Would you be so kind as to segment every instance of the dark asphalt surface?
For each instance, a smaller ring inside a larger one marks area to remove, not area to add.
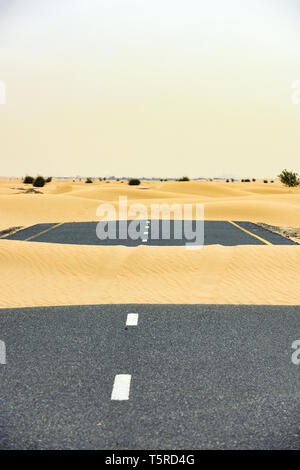
[[[300,306],[162,305],[96,305],[0,310],[0,339],[6,342],[7,365],[0,365],[0,449],[300,449],[300,367],[291,363],[292,342],[300,338]],[[132,374],[129,401],[110,401],[115,374]],[[139,313],[138,327],[125,327],[127,313]]]
[[[120,222],[116,221],[116,239],[112,239],[100,240],[96,234],[96,230],[97,222],[65,223],[54,228],[55,224],[38,224],[15,233],[4,238],[15,240],[25,240],[30,237],[34,237],[30,241],[54,243],[94,245],[116,245],[135,246],[143,244],[153,246],[182,246],[191,241],[184,236],[180,239],[176,239],[174,233],[174,221],[170,220],[170,234],[166,233],[166,238],[163,237],[163,221],[151,220],[149,227],[149,234],[146,242],[142,242],[141,237],[136,240],[119,238],[120,228]],[[243,231],[226,221],[205,221],[204,226],[204,245],[218,244],[227,246],[244,245],[264,245],[264,242]],[[275,245],[297,245],[293,241],[264,229],[252,223],[238,221],[238,225],[254,234]],[[152,231],[157,223],[159,238],[155,240]],[[146,220],[140,221],[143,233],[146,222]],[[196,230],[195,221],[193,221],[193,230]],[[51,228],[47,233],[40,233]],[[99,222],[104,226],[105,222]],[[127,226],[124,231],[127,232]],[[126,223],[130,224],[131,220]]]

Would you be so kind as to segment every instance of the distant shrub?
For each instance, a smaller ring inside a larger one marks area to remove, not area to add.
[[[176,180],[181,182],[184,181],[190,181],[189,177],[188,176],[184,176],[177,179],[179,180]]]
[[[274,183],[274,180],[269,181],[272,183]]]
[[[231,182],[234,182],[235,181],[234,178],[231,178]]]
[[[133,178],[129,180],[128,183],[130,185],[139,185],[141,184],[140,180],[136,178]]]
[[[254,178],[252,178],[252,182],[256,182],[256,179]]]
[[[263,180],[263,183],[268,183],[268,180]]]
[[[250,179],[246,179],[243,181],[247,182],[250,182]]]
[[[229,179],[226,179],[226,183],[229,183],[230,182]]]
[[[45,183],[48,183],[52,181],[52,177],[47,177],[45,181],[47,182]]]
[[[295,187],[299,185],[300,183],[300,181],[297,173],[292,171],[289,171],[285,169],[277,176],[279,176],[281,183],[289,187]]]
[[[42,187],[44,186],[46,182],[45,178],[41,176],[37,176],[34,180],[33,185],[35,187]]]
[[[241,182],[245,182],[245,180],[243,179],[241,179]]]
[[[23,179],[23,183],[28,184],[32,184],[34,182],[34,178],[31,176],[27,176],[29,175],[25,176],[24,181]]]
[[[102,181],[102,179],[103,178],[99,177],[99,181]]]
[[[86,183],[93,183],[93,180],[91,178],[87,178],[85,182]]]

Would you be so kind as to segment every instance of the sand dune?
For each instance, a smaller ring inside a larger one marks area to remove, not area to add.
[[[212,182],[208,181],[200,182],[191,181],[189,182],[166,182],[162,184],[159,188],[161,192],[170,191],[179,194],[189,194],[209,197],[214,198],[232,196],[230,197],[238,196],[247,195],[248,193],[245,185],[242,187],[237,184],[233,184],[221,182]]]
[[[276,197],[271,198],[251,197],[253,198],[244,200],[238,199],[213,202],[207,202],[205,205],[205,218],[212,220],[222,220],[226,219],[237,220],[242,220],[256,222],[264,222],[276,225],[290,225],[296,227],[300,227],[300,216],[299,207],[300,201],[298,202],[293,199]]]
[[[127,196],[129,203],[143,203],[149,208],[152,203],[166,203],[170,204],[181,203],[205,203],[205,218],[220,220],[228,219],[253,221],[277,225],[285,225],[300,227],[300,213],[298,209],[300,202],[300,189],[287,189],[278,183],[271,184],[255,183],[197,182],[144,182],[141,187],[149,187],[144,190],[139,187],[130,187],[125,183],[114,183],[96,182],[90,185],[78,182],[74,183],[67,181],[54,181],[42,188],[43,194],[22,194],[21,187],[28,189],[28,185],[24,185],[19,181],[1,181],[0,186],[0,230],[19,225],[26,226],[41,222],[86,221],[97,220],[96,211],[99,204],[106,202],[117,204],[119,196]],[[242,188],[247,187],[247,191]]]
[[[258,185],[244,184],[244,187],[247,188],[247,193],[250,194],[252,193],[257,194],[263,195],[282,194],[287,194],[287,188],[279,186],[278,184],[266,184]],[[295,188],[290,191],[291,195],[295,193]]]
[[[48,222],[86,220],[95,220],[96,209],[100,203],[96,201],[91,201],[87,202],[84,198],[80,199],[70,198],[63,195],[35,194],[18,194],[6,196],[0,195],[0,230],[8,228],[17,225],[26,226],[42,222]]]
[[[159,199],[164,199],[169,198],[169,199],[181,197],[190,197],[190,195],[180,194],[180,196],[174,192],[164,192],[147,188],[137,186],[135,187],[128,187],[126,184],[124,188],[117,187],[102,187],[87,189],[81,189],[76,191],[72,191],[69,195],[72,196],[81,197],[91,199],[95,199],[99,201],[113,201],[117,200],[119,196],[126,196],[128,200]]]
[[[299,278],[300,250],[293,246],[248,246],[232,247],[208,246],[196,251],[188,251],[181,247],[152,247],[140,246],[136,248],[64,245],[0,240],[0,307],[18,307],[52,305],[115,303],[170,303],[265,304],[300,304]]]
[[[183,247],[159,247],[141,246],[134,248],[119,246],[104,247],[48,244],[32,242],[21,242],[0,239],[0,307],[19,307],[49,305],[114,303],[229,303],[260,304],[300,304],[300,298],[300,250],[298,246],[240,246],[236,247],[208,246],[198,251],[189,252]],[[0,184],[0,230],[46,222],[83,221],[97,220],[96,210],[101,202],[110,202],[116,205],[120,195],[126,195],[129,203],[144,203],[149,209],[152,203],[205,203],[205,219],[216,220],[246,220],[280,226],[300,227],[300,188],[288,189],[277,182],[273,184],[253,183],[197,182],[143,182],[142,187],[130,187],[125,183],[116,182],[108,183],[98,181],[89,186],[83,182],[53,181],[41,189],[42,194],[24,194],[24,190],[29,188],[19,180],[2,180]]]

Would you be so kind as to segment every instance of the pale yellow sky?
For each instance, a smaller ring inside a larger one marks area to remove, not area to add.
[[[300,78],[300,4],[295,0],[112,0],[0,0],[0,78],[6,85],[6,104],[0,104],[0,146],[1,158],[0,175],[43,174],[61,176],[83,175],[100,176],[116,175],[141,176],[210,176],[273,177],[285,166],[300,172],[300,104],[293,104],[292,83]]]

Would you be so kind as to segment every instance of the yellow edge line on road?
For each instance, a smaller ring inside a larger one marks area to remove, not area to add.
[[[25,241],[29,241],[43,234],[48,232],[53,229],[58,227],[59,226],[63,224],[64,223],[59,223],[47,229],[40,232],[39,233],[27,238],[27,239],[23,240]]]
[[[258,239],[264,243],[268,245],[273,245],[270,242],[262,238],[257,235],[256,235],[240,226],[234,222],[228,220],[228,222],[241,230],[254,237]]]
[[[29,227],[22,227],[14,231],[6,233],[6,234],[0,236],[0,239],[5,238],[18,232],[26,229],[27,228]]]

